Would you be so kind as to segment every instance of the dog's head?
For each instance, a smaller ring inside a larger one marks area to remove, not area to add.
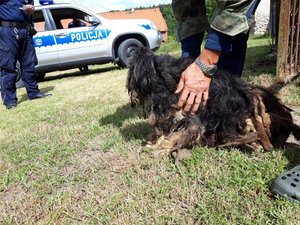
[[[182,73],[194,60],[191,58],[177,58],[170,55],[155,55],[152,50],[146,47],[137,47],[130,56],[128,60],[129,67],[126,86],[131,99],[131,102],[133,106],[138,102],[145,103],[153,96],[154,100],[155,99],[165,98],[165,101],[171,104],[175,103],[178,100],[174,93]]]
[[[129,67],[126,86],[131,102],[132,106],[136,105],[139,102],[144,102],[148,99],[151,94],[152,88],[152,80],[155,75],[156,70],[155,67],[155,56],[153,52],[149,49],[145,47],[137,47],[132,53],[128,59],[128,63]]]

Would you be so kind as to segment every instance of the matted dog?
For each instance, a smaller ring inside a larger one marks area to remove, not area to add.
[[[230,147],[235,147],[247,150],[255,150],[261,148],[267,151],[273,148],[278,148],[283,147],[291,132],[298,141],[300,138],[300,128],[294,124],[289,108],[282,104],[276,96],[270,91],[265,88],[247,83],[238,77],[232,75],[227,72],[219,70],[212,78],[209,90],[209,98],[205,107],[200,107],[196,114],[183,115],[181,111],[176,105],[179,98],[179,94],[175,94],[176,87],[180,79],[181,74],[194,60],[186,58],[176,58],[169,55],[155,55],[152,51],[144,47],[136,49],[129,60],[129,67],[126,87],[130,96],[132,106],[139,104],[143,105],[146,114],[153,129],[151,134],[148,139],[148,146],[160,151],[160,154],[165,155],[171,152],[197,145],[221,148]]]

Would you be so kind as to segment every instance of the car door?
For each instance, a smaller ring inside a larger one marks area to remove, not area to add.
[[[52,29],[46,9],[37,9],[33,15],[34,25],[35,29],[37,30],[37,34],[33,36],[33,40],[38,60],[38,65],[36,66],[37,72],[42,70],[43,71],[51,71],[51,68],[57,68],[59,64],[59,59],[56,42],[55,43],[54,31],[50,30]]]
[[[68,8],[62,8],[50,9],[51,17],[54,22],[56,27],[56,31],[54,37],[58,47],[58,51],[60,66],[67,67],[69,64],[70,68],[74,62],[94,62],[101,59],[109,56],[109,50],[107,40],[107,31],[103,29],[97,29],[102,26],[96,26],[88,22],[88,18],[92,16],[80,9],[70,7]],[[84,24],[84,26],[68,26],[72,22],[75,17],[78,21],[79,19],[79,23]]]

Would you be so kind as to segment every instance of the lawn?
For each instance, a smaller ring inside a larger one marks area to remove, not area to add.
[[[193,156],[176,166],[170,158],[153,158],[151,151],[143,148],[142,144],[151,130],[139,109],[131,108],[125,86],[127,70],[109,64],[104,66],[91,66],[89,73],[83,74],[74,70],[52,73],[47,76],[45,81],[40,83],[40,88],[43,92],[52,93],[52,97],[32,101],[28,100],[24,88],[18,90],[19,105],[14,109],[6,110],[4,106],[0,106],[0,224],[191,224],[288,224],[300,224],[299,204],[293,203],[272,195],[269,188],[271,184],[281,172],[300,163],[300,147],[290,144],[284,149],[279,149],[269,152],[244,153],[236,149],[218,150],[213,148],[193,147]],[[247,81],[267,86],[271,85],[275,78],[275,61],[265,56],[270,53],[270,39],[266,37],[250,37],[244,76]],[[293,108],[300,105],[300,78],[281,88],[278,94],[286,104]],[[167,43],[157,53],[181,54],[178,43]]]

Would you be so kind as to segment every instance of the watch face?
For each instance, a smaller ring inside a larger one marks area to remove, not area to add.
[[[208,75],[211,75],[215,74],[217,70],[217,66],[213,66],[209,68],[207,72],[210,74]]]

